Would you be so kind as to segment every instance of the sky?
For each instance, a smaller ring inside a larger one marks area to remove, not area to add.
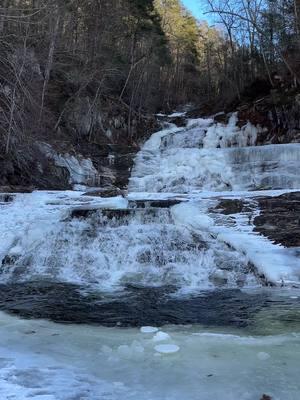
[[[182,2],[193,14],[196,18],[203,19],[207,19],[207,16],[203,15],[203,6],[201,6],[201,1],[199,0],[182,0]]]

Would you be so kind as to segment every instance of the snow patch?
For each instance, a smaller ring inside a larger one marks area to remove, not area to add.
[[[147,333],[145,334],[155,333],[159,331],[159,329],[155,327],[147,326],[143,326],[145,327],[141,327],[140,331],[142,332],[140,333]]]

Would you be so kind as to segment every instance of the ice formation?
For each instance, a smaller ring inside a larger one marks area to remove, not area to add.
[[[253,190],[280,189],[296,189],[300,187],[300,176],[298,172],[300,167],[300,144],[291,144],[254,146],[258,129],[249,124],[240,129],[235,126],[236,117],[232,115],[230,125],[213,124],[207,127],[207,122],[199,121],[190,128],[185,129],[173,127],[154,134],[145,145],[142,150],[137,156],[129,187],[132,192],[147,192],[188,193],[195,191]]]
[[[166,354],[170,354],[177,353],[180,349],[181,348],[177,345],[171,344],[165,344],[161,345],[157,345],[155,346],[155,350],[159,353]]]
[[[46,154],[48,158],[53,160],[57,166],[66,168],[70,175],[70,184],[77,185],[82,185],[95,186],[100,185],[101,181],[101,177],[99,173],[95,168],[91,159],[87,159],[80,155],[75,156],[68,154],[59,154],[49,145],[41,142],[40,147],[45,154]]]
[[[237,126],[238,120],[237,113],[233,113],[229,120],[228,124],[225,125],[220,123],[212,124],[208,129],[205,137],[203,141],[203,148],[225,148],[235,146],[240,147],[251,146],[255,146],[258,134],[263,128],[254,126],[249,122],[245,125],[240,128]]]
[[[129,210],[126,214],[119,211],[110,217],[100,211],[92,213],[85,218],[70,218],[74,209],[92,210],[114,208],[121,210],[128,208],[128,201],[122,198],[110,199],[99,199],[70,192],[36,192],[32,194],[17,195],[14,203],[0,207],[0,214],[2,218],[0,256],[3,265],[0,280],[4,282],[29,280],[39,276],[45,279],[53,279],[65,282],[94,285],[103,290],[113,290],[130,283],[154,286],[170,284],[178,287],[181,291],[210,289],[221,282],[227,287],[236,287],[238,282],[244,282],[245,286],[257,285],[257,281],[246,271],[249,261],[272,282],[297,282],[300,278],[297,270],[298,258],[280,246],[272,244],[269,240],[253,233],[253,227],[244,221],[242,216],[235,216],[235,225],[229,224],[219,216],[217,220],[208,210],[212,201],[205,203],[201,199],[228,194],[239,197],[256,196],[263,193],[262,189],[277,189],[290,190],[300,187],[300,144],[240,147],[249,144],[253,146],[258,129],[248,124],[240,129],[236,125],[236,115],[232,114],[228,125],[215,124],[212,119],[200,119],[188,121],[186,129],[171,125],[151,137],[137,156],[129,188],[129,201],[152,199],[177,199],[186,201],[169,209],[165,208]],[[93,168],[86,159],[82,164],[72,159],[76,172],[72,180],[79,182],[86,166],[88,172]],[[265,196],[274,193],[265,191]]]
[[[252,308],[243,321],[237,320],[235,326],[166,325],[162,327],[146,326],[131,328],[104,328],[99,326],[56,324],[42,320],[25,320],[0,313],[0,399],[67,400],[74,399],[97,400],[154,400],[260,399],[265,392],[275,400],[285,399],[298,400],[300,389],[298,376],[300,339],[299,334],[299,295],[292,285],[299,283],[299,258],[294,253],[253,232],[253,218],[259,211],[255,204],[257,196],[274,196],[299,188],[300,144],[253,147],[258,130],[249,124],[241,128],[236,127],[236,116],[232,115],[229,125],[214,124],[212,119],[189,121],[186,129],[170,126],[152,136],[137,157],[131,181],[128,199],[121,197],[103,199],[91,196],[82,196],[83,192],[37,192],[12,196],[10,201],[0,201],[0,284],[47,280],[73,283],[114,297],[115,301],[123,301],[119,289],[129,284],[138,289],[176,287],[171,296],[184,301],[208,293],[217,288],[225,289],[243,287],[246,295],[248,288],[267,299],[267,309]],[[220,199],[242,199],[249,202],[249,211],[226,215],[213,210]],[[248,268],[249,261],[270,280],[292,284],[283,289],[261,289],[260,283]],[[74,170],[73,183],[85,183],[79,179],[92,165],[68,159]],[[163,203],[161,207],[149,206],[154,201]],[[142,323],[160,326],[156,320]],[[240,322],[247,323],[241,329]]]
[[[232,198],[263,195],[267,196],[278,195],[286,191],[300,189],[300,144],[290,144],[255,146],[258,134],[264,129],[255,127],[249,123],[241,127],[237,126],[237,116],[235,112],[230,118],[228,124],[214,123],[212,119],[189,120],[185,129],[173,128],[154,134],[137,156],[129,186],[133,197],[147,198],[150,192],[152,197],[165,195],[170,198],[176,196],[191,200],[189,203],[183,203],[172,208],[172,216],[176,222],[197,231],[210,233],[219,240],[227,243],[242,253],[263,274],[272,282],[298,283],[300,279],[299,258],[295,252],[290,251],[253,232],[254,226],[245,220],[248,216],[236,215],[229,217],[235,220],[235,224],[229,224],[224,217],[219,216],[218,223],[213,219],[208,210],[213,201],[208,202],[207,207],[194,203],[197,199],[217,196],[222,197],[226,192],[230,193]],[[221,273],[216,270],[215,275],[221,277]]]

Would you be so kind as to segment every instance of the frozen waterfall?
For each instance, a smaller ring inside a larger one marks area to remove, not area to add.
[[[284,247],[280,241],[297,243],[297,208],[300,183],[300,144],[255,146],[257,136],[262,129],[248,124],[238,128],[236,114],[232,114],[228,124],[215,124],[213,119],[189,120],[185,128],[168,125],[149,139],[137,155],[126,197],[103,198],[79,191],[52,192],[34,192],[30,194],[4,194],[0,196],[0,309],[6,312],[0,312],[0,398],[20,400],[120,400],[259,400],[265,394],[276,400],[298,400],[300,391],[298,380],[299,348],[300,344],[299,247]]]
[[[292,144],[257,146],[253,146],[253,139],[257,134],[256,128],[246,125],[245,130],[234,129],[235,135],[240,135],[245,140],[240,140],[240,144],[245,146],[238,146],[236,142],[226,141],[220,145],[220,139],[222,130],[220,124],[210,126],[211,120],[200,120],[196,123],[192,124],[190,128],[177,130],[172,127],[153,135],[138,155],[129,185],[130,191],[145,192],[190,193],[194,191],[255,190],[282,189],[296,189],[300,187],[300,144]],[[232,123],[223,127],[224,137],[228,136],[228,131],[232,127]],[[248,141],[252,146],[246,146]],[[252,139],[248,140],[249,135]]]

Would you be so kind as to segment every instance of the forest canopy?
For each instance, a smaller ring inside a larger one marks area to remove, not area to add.
[[[129,125],[134,114],[145,115],[162,110],[170,110],[189,103],[218,102],[225,105],[240,97],[245,87],[258,79],[266,79],[271,86],[278,84],[278,80],[285,80],[291,85],[297,85],[299,78],[299,20],[300,6],[297,0],[202,0],[202,6],[214,22],[213,27],[204,21],[199,21],[177,0],[3,0],[0,9],[0,133],[3,138],[2,151],[7,152],[32,131],[57,129],[64,124],[64,116],[69,106],[75,99],[84,94],[89,96],[91,110],[104,101],[114,101],[127,108]]]

